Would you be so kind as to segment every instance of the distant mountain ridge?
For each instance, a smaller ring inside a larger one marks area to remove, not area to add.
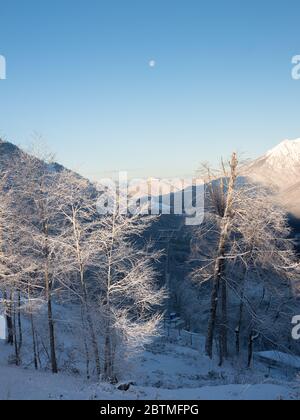
[[[300,138],[293,140],[285,140],[262,156],[246,165],[242,171],[242,175],[256,182],[258,182],[273,188],[277,193],[278,201],[293,215],[300,218]],[[14,159],[20,158],[24,152],[19,148],[13,144],[0,139],[0,171]],[[131,193],[136,194],[141,197],[147,194],[149,180],[146,180],[138,186],[137,191],[131,190]],[[57,163],[49,164],[49,170],[60,172],[66,168]],[[179,184],[175,185],[174,192],[181,194],[181,181],[177,180]],[[170,182],[162,181],[162,185],[167,190]]]
[[[18,158],[20,161],[24,156],[28,156],[28,153],[12,143],[5,141],[0,138],[0,171],[5,169],[12,161],[18,162]],[[48,169],[50,171],[58,172],[58,173],[68,169],[59,163],[55,162],[49,164],[37,158],[36,159],[43,163]],[[69,171],[72,172],[74,171]]]

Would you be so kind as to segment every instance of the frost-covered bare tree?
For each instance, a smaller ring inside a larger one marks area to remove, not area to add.
[[[223,172],[219,173],[213,173],[209,167],[205,167],[206,173],[205,179],[209,197],[209,202],[218,224],[219,232],[219,236],[213,264],[213,268],[211,276],[212,283],[211,302],[206,344],[206,351],[209,357],[212,357],[213,351],[213,342],[217,320],[217,312],[219,307],[219,300],[221,301],[222,322],[219,324],[220,344],[222,348],[222,354],[226,357],[228,352],[227,347],[227,285],[225,275],[225,257],[228,246],[231,230],[233,215],[233,204],[234,191],[236,183],[238,162],[236,154],[233,154],[229,165],[229,172],[223,164]]]
[[[89,338],[84,344],[91,343],[97,376],[101,373],[106,380],[113,381],[116,375],[115,362],[121,349],[123,358],[125,350],[141,348],[157,331],[161,316],[154,311],[155,307],[158,311],[164,295],[163,291],[157,289],[155,272],[152,265],[160,256],[144,244],[141,235],[151,222],[150,218],[138,215],[121,215],[117,213],[102,215],[97,212],[97,189],[87,181],[68,171],[64,171],[60,176],[56,189],[61,214],[64,221],[62,232],[58,238],[62,258],[61,262],[68,277],[68,284],[78,297],[82,306],[83,321],[89,334]],[[86,349],[88,367],[89,364],[89,345]],[[99,365],[103,361],[103,370]]]
[[[228,336],[228,330],[231,326],[228,317],[228,310],[234,306],[233,301],[238,301],[238,319],[234,327],[236,338],[236,348],[239,353],[241,333],[244,312],[247,312],[248,334],[249,351],[252,351],[253,341],[257,336],[258,331],[263,332],[263,325],[270,324],[270,313],[262,320],[262,316],[257,313],[263,297],[259,295],[252,302],[247,295],[247,281],[251,280],[256,286],[252,287],[252,296],[254,289],[258,284],[263,285],[263,291],[268,286],[272,291],[273,299],[284,290],[288,290],[287,298],[292,298],[290,291],[290,280],[296,277],[298,267],[295,259],[295,255],[288,237],[289,233],[285,212],[275,204],[271,194],[260,186],[251,184],[239,175],[237,162],[234,156],[231,162],[229,171],[222,164],[222,171],[214,172],[206,166],[207,202],[207,212],[205,222],[199,229],[193,242],[194,246],[194,255],[201,263],[194,273],[194,279],[201,284],[208,282],[212,284],[211,306],[206,348],[207,354],[212,358],[215,327],[218,326],[218,342],[221,362],[227,356]],[[229,291],[231,300],[228,302]]]
[[[61,268],[58,262],[57,244],[55,239],[59,230],[57,219],[58,212],[55,193],[54,195],[57,176],[52,156],[44,154],[36,156],[23,153],[20,157],[18,173],[17,173],[15,186],[19,216],[20,226],[19,239],[19,247],[23,257],[24,268],[27,274],[27,282],[30,277],[30,288],[33,290],[42,290],[47,307],[51,369],[54,374],[58,372],[56,352],[55,330],[55,326],[53,314],[53,296],[55,292],[55,284],[56,280],[59,276]]]
[[[56,186],[56,194],[61,226],[61,231],[56,240],[60,253],[60,263],[64,276],[64,286],[70,289],[79,299],[79,303],[81,307],[81,316],[83,325],[87,372],[87,377],[90,377],[90,364],[89,347],[88,343],[90,340],[91,343],[97,378],[100,379],[101,367],[99,349],[99,343],[96,330],[94,312],[95,300],[93,296],[96,288],[93,284],[93,271],[99,264],[98,252],[95,244],[94,235],[95,230],[99,227],[99,216],[97,212],[95,190],[88,181],[69,171],[63,171],[59,176]],[[87,338],[86,331],[90,332]]]
[[[291,306],[295,305],[296,286],[296,280],[299,274],[299,266],[293,245],[289,238],[290,234],[286,211],[275,203],[270,191],[266,191],[263,187],[246,183],[235,191],[235,216],[233,222],[233,238],[229,257],[234,258],[231,264],[231,271],[229,275],[231,288],[240,300],[237,325],[235,329],[236,337],[236,352],[239,353],[242,326],[244,321],[244,309],[250,320],[248,330],[248,342],[250,357],[252,352],[253,337],[258,339],[258,333],[270,340],[276,324],[283,320],[289,312]],[[265,300],[269,295],[273,303],[267,306],[264,317],[261,310]],[[260,289],[261,295],[256,298],[250,290]],[[235,280],[233,273],[240,273],[240,281]],[[286,325],[290,322],[289,316],[285,320]],[[286,342],[290,341],[287,335]],[[249,365],[252,360],[249,356]]]
[[[56,165],[51,156],[39,153],[27,154],[19,150],[16,165],[8,175],[2,171],[0,181],[0,282],[1,296],[6,308],[6,313],[11,326],[9,330],[11,343],[15,345],[16,363],[21,361],[22,332],[21,313],[29,320],[32,336],[33,361],[36,370],[40,364],[38,339],[43,333],[35,315],[42,308],[47,307],[49,349],[43,344],[44,352],[49,358],[53,374],[58,372],[55,319],[53,308],[59,294],[71,293],[81,314],[83,335],[87,364],[87,375],[90,376],[90,363],[92,354],[97,378],[101,375],[108,381],[115,381],[118,370],[118,362],[144,346],[153,337],[158,334],[161,318],[161,306],[166,292],[159,288],[155,268],[161,254],[153,250],[152,246],[145,241],[143,234],[153,221],[151,217],[144,215],[118,212],[117,205],[114,213],[100,214],[97,205],[98,192],[96,187],[79,176]]]
[[[21,304],[22,282],[23,267],[18,245],[19,241],[18,216],[15,192],[13,188],[16,166],[12,158],[7,167],[1,158],[0,183],[0,277],[0,286],[2,305],[5,311],[8,335],[6,340],[9,344],[14,345],[15,353],[15,362],[18,366],[21,361],[21,351],[23,339],[21,317]]]
[[[146,217],[138,215],[124,216],[117,213],[115,214],[101,217],[101,224],[96,233],[96,242],[100,258],[97,276],[100,289],[99,301],[101,313],[103,317],[104,341],[104,374],[106,379],[111,381],[115,380],[116,372],[116,362],[119,355],[123,360],[127,353],[142,348],[149,340],[157,334],[161,319],[161,307],[165,294],[165,290],[157,288],[156,275],[153,265],[161,256],[148,246],[142,244],[141,237],[149,222]]]
[[[11,200],[10,193],[8,189],[8,179],[9,175],[7,171],[1,170],[0,175],[0,282],[1,298],[5,312],[7,322],[8,338],[7,340],[9,344],[13,345],[13,332],[12,309],[11,305],[12,297],[12,292],[10,286],[12,272],[11,271],[11,255],[9,255],[9,250],[7,240],[9,231],[12,226],[11,219]]]

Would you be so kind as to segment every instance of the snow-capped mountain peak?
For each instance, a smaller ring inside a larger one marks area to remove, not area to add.
[[[267,164],[272,167],[283,168],[289,168],[293,170],[295,166],[299,171],[300,167],[300,138],[293,140],[285,140],[265,154],[265,159]]]
[[[275,186],[280,188],[285,188],[299,181],[300,177],[300,138],[293,140],[285,140],[261,157],[253,161],[246,169],[246,174],[255,179]]]
[[[245,175],[257,182],[270,186],[275,187],[279,194],[279,200],[281,204],[285,205],[290,212],[296,215],[300,215],[300,138],[293,140],[285,140],[262,156],[254,161],[246,167]]]

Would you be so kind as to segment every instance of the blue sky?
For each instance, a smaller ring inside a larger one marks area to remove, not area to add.
[[[291,78],[291,58],[300,53],[300,1],[252,0],[84,0],[0,0],[0,53],[7,58],[7,80],[0,82],[0,133],[7,139],[21,145],[30,143],[36,132],[43,137],[60,162],[88,176],[101,178],[112,171],[127,170],[131,176],[181,176],[191,174],[202,160],[217,161],[220,156],[228,156],[234,149],[250,157],[259,155],[283,139],[300,137],[300,82]],[[154,68],[148,67],[151,59],[157,61]]]

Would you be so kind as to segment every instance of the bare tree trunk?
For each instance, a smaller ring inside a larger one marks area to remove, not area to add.
[[[81,306],[81,318],[83,330],[83,342],[85,351],[86,363],[86,374],[87,380],[90,380],[90,357],[87,339],[86,336],[86,325],[84,317],[84,313],[82,305]]]
[[[32,337],[33,352],[34,360],[34,365],[36,370],[38,370],[38,358],[37,351],[36,336],[34,322],[33,314],[31,310],[30,312],[30,318]]]
[[[52,371],[54,374],[58,373],[57,360],[56,355],[55,332],[53,316],[52,305],[52,295],[51,297],[52,282],[50,282],[49,277],[48,266],[48,262],[46,262],[45,277],[45,285],[46,295],[48,314],[48,321],[49,335],[50,349],[51,365]]]
[[[34,322],[33,309],[31,306],[31,297],[30,288],[30,284],[28,281],[27,296],[28,301],[30,304],[30,311],[29,313],[30,317],[30,321],[32,340],[32,348],[33,352],[34,364],[35,370],[38,370],[38,354],[37,341],[35,327]]]
[[[100,356],[99,351],[98,344],[95,331],[94,324],[91,313],[89,305],[88,296],[87,290],[84,277],[84,271],[82,266],[81,269],[81,283],[83,295],[85,313],[87,321],[88,326],[90,331],[91,338],[93,351],[94,355],[96,370],[97,378],[99,381],[101,373]]]
[[[113,216],[112,233],[112,238],[109,252],[108,253],[108,262],[107,285],[106,295],[107,303],[107,325],[106,332],[105,355],[106,373],[106,377],[109,381],[113,381],[114,372],[113,371],[114,363],[112,359],[112,353],[111,330],[111,313],[110,304],[111,302],[110,291],[112,280],[113,269],[112,260],[113,252],[115,244],[115,216]],[[166,281],[169,282],[169,248],[168,252],[166,264]],[[166,285],[169,287],[169,284]]]
[[[51,367],[54,374],[58,373],[58,370],[56,354],[55,329],[54,325],[52,305],[52,291],[53,283],[50,278],[49,271],[49,256],[48,233],[48,226],[47,221],[44,221],[44,225],[43,230],[45,237],[45,249],[44,253],[45,263],[45,270],[44,274],[45,278],[45,290],[47,303],[48,317],[49,339],[50,345]]]
[[[8,311],[10,311],[9,314],[6,314],[7,329],[8,333],[7,342],[8,344],[13,345],[14,343],[13,323],[13,321],[11,315],[11,309]]]
[[[112,353],[111,330],[111,312],[110,305],[111,301],[110,296],[110,291],[112,279],[113,267],[112,262],[112,258],[115,242],[115,216],[113,216],[112,233],[112,238],[109,252],[108,253],[108,266],[107,281],[106,288],[107,286],[106,295],[106,303],[107,307],[106,316],[106,320],[107,324],[106,328],[105,347],[105,376],[106,380],[113,381],[114,374],[113,369],[114,364],[112,358]],[[166,275],[168,270],[167,268],[168,262],[166,264]],[[166,279],[168,279],[168,274]]]
[[[105,338],[105,358],[104,369],[105,379],[107,380],[111,380],[112,378],[112,373],[111,366],[112,368],[112,363],[111,356],[112,358],[111,351],[111,346],[110,333],[109,328],[107,328]]]
[[[221,290],[222,312],[221,310],[222,315],[221,330],[221,348],[223,355],[223,356],[226,360],[228,356],[228,342],[227,325],[228,321],[227,312],[227,286],[226,279],[222,278]]]
[[[259,334],[255,334],[253,330],[250,333],[249,337],[248,348],[248,368],[250,368],[252,363],[253,357],[254,344],[255,340],[259,337]]]
[[[19,339],[18,350],[20,355],[23,343],[23,335],[22,328],[21,311],[21,295],[19,291],[18,294],[18,331]]]
[[[207,336],[206,341],[206,352],[209,357],[212,358],[213,352],[213,348],[214,332],[216,324],[217,316],[218,299],[219,283],[219,278],[214,277],[213,282],[213,287],[211,297],[211,303],[210,316],[209,320]]]
[[[253,355],[253,342],[254,344],[253,336],[253,332],[252,330],[249,336],[248,345],[248,368],[252,367],[251,366]]]
[[[213,352],[213,342],[216,323],[218,303],[219,287],[221,284],[222,290],[222,301],[223,305],[222,316],[228,317],[227,316],[226,280],[223,278],[225,269],[225,258],[227,241],[228,241],[230,233],[232,213],[233,195],[237,175],[236,171],[238,162],[237,159],[236,154],[233,154],[231,162],[231,172],[227,194],[226,206],[222,222],[217,256],[215,264],[213,279],[213,285],[211,297],[211,306],[206,343],[206,352],[209,357],[212,358]],[[227,347],[227,319],[223,319],[222,346],[226,351]]]
[[[87,380],[90,380],[90,359],[88,346],[87,341],[85,336],[84,338],[84,343],[86,359],[86,374]]]
[[[13,345],[14,343],[13,321],[12,316],[11,305],[11,301],[12,297],[10,294],[10,301],[9,303],[7,293],[5,290],[3,294],[4,298],[6,311],[5,312],[7,328],[8,335],[7,338],[7,342],[9,345]]]
[[[93,350],[96,368],[97,379],[99,380],[100,378],[101,372],[100,357],[98,345],[96,335],[95,333],[93,321],[88,307],[87,309],[87,320],[89,327],[91,335],[92,343]]]
[[[56,374],[58,371],[56,355],[55,336],[54,329],[54,325],[52,307],[52,300],[50,295],[49,294],[47,299],[48,313],[48,320],[49,330],[50,348],[51,360],[52,372]]]
[[[243,284],[243,288],[241,293],[239,311],[239,315],[238,322],[237,326],[235,330],[236,336],[236,355],[239,356],[240,354],[240,350],[241,332],[243,320],[244,304],[244,302],[245,288]]]
[[[85,315],[90,334],[92,345],[95,363],[97,378],[99,381],[101,374],[101,369],[99,348],[95,331],[94,323],[92,315],[90,308],[90,304],[88,294],[85,276],[85,267],[82,261],[82,253],[80,243],[80,234],[78,230],[77,221],[75,214],[73,213],[72,223],[73,227],[73,232],[76,244],[76,256],[78,264],[79,264],[80,280],[82,292],[82,296]],[[82,312],[83,319],[84,317]]]
[[[241,329],[243,317],[243,308],[244,304],[242,300],[240,303],[239,318],[238,324],[235,331],[236,335],[236,355],[239,356],[240,354],[240,339]]]
[[[115,370],[115,348],[114,348],[112,339],[110,326],[108,325],[107,327],[105,341],[105,365],[104,369],[105,375],[105,379],[111,383],[114,384],[118,382],[116,377]]]
[[[13,314],[13,334],[14,340],[15,358],[15,362],[16,366],[19,366],[20,364],[19,343],[18,345],[17,333],[16,310],[14,305],[12,310]]]

